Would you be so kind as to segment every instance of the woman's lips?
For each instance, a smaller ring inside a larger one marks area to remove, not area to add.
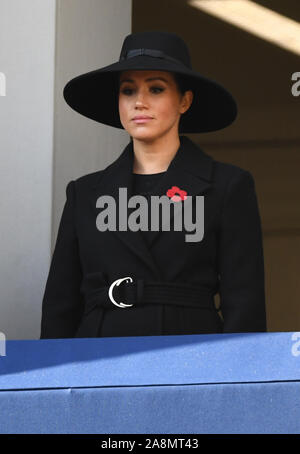
[[[150,117],[146,117],[144,118],[134,118],[133,121],[138,124],[146,123],[147,122],[153,119]]]

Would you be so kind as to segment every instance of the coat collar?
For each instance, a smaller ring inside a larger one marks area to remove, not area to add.
[[[167,190],[173,186],[177,186],[186,191],[188,196],[201,195],[207,191],[212,186],[213,158],[205,153],[191,140],[185,136],[180,136],[180,145],[166,172],[158,182],[152,192],[153,195],[166,195]],[[134,154],[132,141],[125,148],[119,157],[101,173],[101,178],[93,187],[97,198],[102,195],[109,195],[114,198],[118,210],[119,187],[127,187],[127,199],[131,197],[133,189],[133,168]],[[134,232],[128,229],[127,231],[112,231],[112,233],[118,236],[124,243],[128,247],[135,253],[157,274],[158,271],[151,253],[151,249],[154,241],[158,236],[168,232],[155,231],[151,233],[151,242],[150,249],[145,241],[140,231]],[[100,209],[95,208],[97,215]]]

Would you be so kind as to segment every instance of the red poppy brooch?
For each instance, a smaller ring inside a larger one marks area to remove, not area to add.
[[[187,192],[183,190],[176,186],[172,186],[172,188],[167,190],[167,191],[166,195],[171,198],[171,200],[175,202],[184,201],[187,197]]]

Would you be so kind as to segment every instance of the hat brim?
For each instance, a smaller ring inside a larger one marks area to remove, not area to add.
[[[64,98],[68,105],[77,112],[98,122],[117,128],[124,129],[120,121],[118,105],[118,93],[115,75],[121,71],[134,70],[156,70],[173,72],[183,76],[187,80],[194,95],[192,104],[186,113],[181,116],[179,127],[179,133],[196,133],[220,130],[230,125],[235,119],[237,115],[237,105],[232,95],[219,83],[181,65],[158,58],[146,56],[136,56],[78,76],[69,81],[64,88],[63,93]]]

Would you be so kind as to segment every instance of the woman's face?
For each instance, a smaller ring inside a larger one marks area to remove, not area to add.
[[[124,71],[120,74],[119,91],[119,112],[121,123],[133,139],[148,141],[152,141],[165,135],[176,133],[178,136],[178,125],[181,114],[185,112],[189,107],[192,101],[192,92],[188,91],[182,96],[178,89],[172,73],[161,71],[141,71],[134,70],[130,71]],[[137,117],[148,117],[145,119],[140,119]]]

